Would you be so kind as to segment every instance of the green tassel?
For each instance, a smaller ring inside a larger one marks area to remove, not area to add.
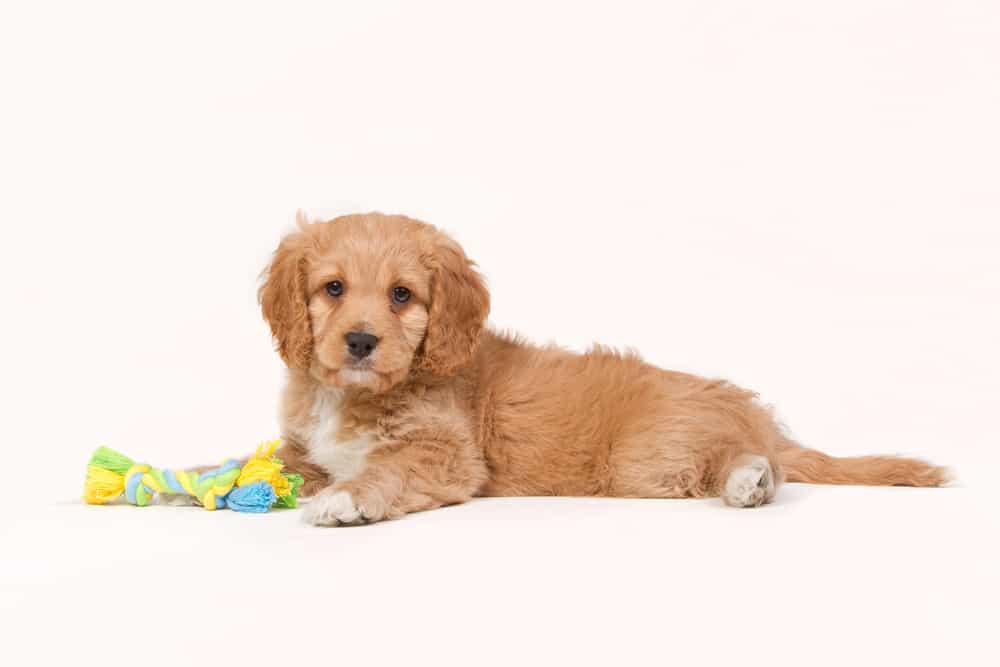
[[[89,465],[105,469],[120,475],[124,475],[135,463],[132,459],[121,453],[107,447],[101,446],[94,453],[89,463]]]
[[[291,492],[287,495],[278,497],[274,505],[275,507],[290,508],[297,508],[297,497],[304,480],[302,476],[296,473],[281,472],[282,476],[286,478],[291,485]]]

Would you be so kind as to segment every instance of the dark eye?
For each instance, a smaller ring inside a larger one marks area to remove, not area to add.
[[[330,296],[337,297],[341,296],[343,293],[343,285],[341,281],[335,281],[337,280],[331,282],[326,285],[326,291]]]
[[[393,290],[393,301],[399,304],[405,303],[409,301],[411,295],[410,290],[404,287],[395,287]]]

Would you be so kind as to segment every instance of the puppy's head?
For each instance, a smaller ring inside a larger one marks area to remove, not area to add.
[[[360,387],[381,393],[405,379],[412,370],[448,376],[470,360],[489,312],[489,295],[479,275],[458,244],[431,226],[405,217],[374,214],[344,216],[327,222],[309,224],[300,214],[297,231],[285,237],[274,254],[258,296],[280,353],[289,368],[309,370],[319,381],[339,387]]]

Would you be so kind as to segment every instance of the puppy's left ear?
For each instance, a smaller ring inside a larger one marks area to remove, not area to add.
[[[490,297],[481,276],[456,242],[439,233],[433,254],[429,261],[433,272],[427,330],[423,343],[419,367],[439,375],[450,375],[470,361],[481,336],[490,308]]]

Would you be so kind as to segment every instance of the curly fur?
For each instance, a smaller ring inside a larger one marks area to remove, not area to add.
[[[306,302],[306,269],[307,265],[306,250],[306,238],[303,234],[287,235],[275,252],[271,263],[263,274],[265,281],[257,293],[264,316],[271,326],[279,353],[289,368],[309,368],[311,361],[312,338],[309,315]],[[304,229],[307,222],[300,213],[299,226]]]
[[[429,314],[430,323],[418,361],[418,369],[441,375],[451,375],[458,368],[469,362],[482,334],[490,305],[489,294],[480,276],[474,270],[461,249],[454,241],[441,236],[434,247],[434,251],[428,258],[428,264],[433,268],[432,289],[433,294]]]

